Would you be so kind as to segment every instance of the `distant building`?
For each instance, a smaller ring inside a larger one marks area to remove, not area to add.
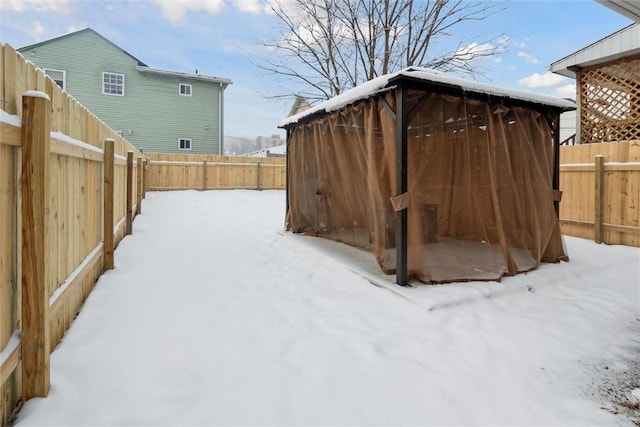
[[[251,152],[256,150],[256,143],[254,139],[240,137],[236,137],[227,135],[224,138],[224,155],[242,155],[246,153]]]
[[[256,150],[260,150],[284,144],[284,139],[279,135],[272,135],[269,137],[258,136],[256,139]]]
[[[243,156],[248,157],[286,157],[286,144],[276,146],[266,149],[259,150],[244,154]]]
[[[227,155],[247,155],[246,154],[268,149],[272,147],[276,147],[284,144],[285,140],[279,135],[273,135],[269,137],[258,136],[256,139],[228,136],[225,136],[225,149],[224,154]]]
[[[40,68],[60,86],[116,131],[118,131],[137,148],[145,152],[205,154],[223,154],[224,90],[232,83],[229,79],[198,74],[197,70],[192,74],[150,68],[144,63],[90,28],[81,30],[17,49],[24,57]]]

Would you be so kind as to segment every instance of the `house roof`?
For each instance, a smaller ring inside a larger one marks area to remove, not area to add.
[[[640,22],[640,2],[637,0],[597,0],[595,1],[635,21],[636,22]]]
[[[640,23],[634,23],[574,53],[551,64],[549,68],[552,72],[569,77],[575,78],[575,67],[580,68],[604,63],[631,56],[640,55]]]
[[[224,78],[197,74],[184,73],[165,70],[151,68],[146,64],[109,40],[91,28],[86,28],[81,30],[66,34],[20,48],[17,52],[22,52],[36,48],[54,41],[80,34],[80,33],[89,32],[99,37],[137,62],[137,70],[141,72],[146,73],[176,77],[184,79],[206,81],[219,83],[226,87],[233,82],[229,79]]]
[[[138,66],[146,67],[147,65],[134,56],[129,53],[106,38],[94,30],[90,28],[84,28],[84,29],[69,33],[59,36],[43,41],[17,49],[18,52],[21,52],[33,49],[51,42],[77,35],[81,33],[88,32],[92,33],[97,36],[101,38],[105,41],[124,53],[125,54],[135,60],[138,64]]]
[[[311,106],[310,102],[304,97],[299,95],[297,95],[293,104],[289,112],[288,116],[292,116],[293,115],[298,114],[312,107]]]
[[[196,80],[220,83],[225,86],[232,84],[232,81],[229,79],[219,77],[196,74],[177,72],[151,68],[144,66],[138,66],[137,70],[141,72],[146,73],[166,76],[171,77],[178,77],[182,79],[191,80]]]
[[[372,97],[379,93],[388,91],[394,88],[397,84],[408,83],[424,87],[435,92],[455,94],[461,96],[476,98],[498,103],[516,103],[532,106],[557,109],[563,111],[575,110],[576,104],[572,101],[545,95],[510,89],[479,82],[470,81],[431,69],[415,67],[409,67],[397,72],[379,77],[364,83],[316,106],[281,121],[279,127],[288,128],[298,124],[310,121],[315,117],[322,116],[344,108],[359,101]]]

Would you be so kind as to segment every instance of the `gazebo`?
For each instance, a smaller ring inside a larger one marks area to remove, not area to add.
[[[395,275],[398,284],[407,285],[414,278],[426,283],[480,280],[495,280],[539,267],[540,263],[568,260],[558,223],[559,183],[559,117],[562,112],[575,109],[575,102],[463,80],[431,70],[413,67],[374,79],[280,123],[287,132],[287,203],[286,228],[296,233],[305,233],[334,240],[373,251],[383,272]]]

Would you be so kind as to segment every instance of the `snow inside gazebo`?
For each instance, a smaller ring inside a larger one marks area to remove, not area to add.
[[[562,112],[575,109],[575,102],[468,81],[428,69],[408,68],[401,71],[374,79],[304,112],[283,120],[279,126],[287,130],[287,230],[331,239],[372,251],[383,271],[395,275],[398,284],[405,285],[414,278],[426,283],[496,279],[537,268],[541,262],[555,262],[568,259],[560,231],[558,218],[559,188],[559,117]]]

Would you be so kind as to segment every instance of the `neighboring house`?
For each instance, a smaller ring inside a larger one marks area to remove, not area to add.
[[[223,149],[224,89],[233,82],[228,79],[197,74],[191,74],[150,68],[146,64],[91,29],[81,30],[18,49],[23,56],[40,68],[65,90],[112,128],[119,132],[137,148],[145,152],[208,154],[221,154]]]
[[[291,108],[289,112],[288,117],[296,115],[301,113],[307,110],[313,106],[310,103],[306,98],[299,95],[297,95]]]
[[[560,139],[561,143],[567,143],[564,141],[569,141],[575,139],[576,131],[576,126],[577,116],[576,111],[570,111],[561,114],[560,119]],[[572,100],[576,100],[572,98]]]
[[[597,143],[636,140],[640,139],[640,23],[636,22],[574,53],[551,64],[549,69],[555,73],[576,79],[578,113],[576,119],[576,143]],[[635,4],[623,1],[611,2],[598,1],[612,9]],[[640,22],[640,15],[635,19]]]

